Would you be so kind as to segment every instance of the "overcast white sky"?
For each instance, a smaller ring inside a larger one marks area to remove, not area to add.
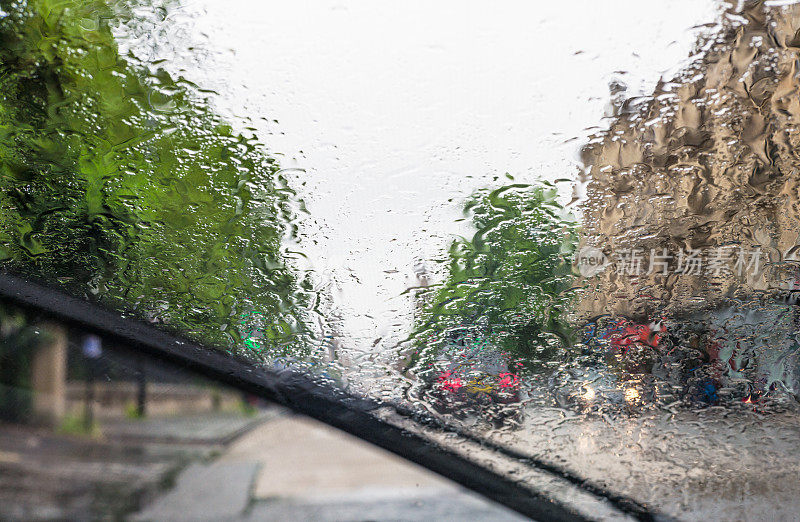
[[[448,0],[267,1],[257,0],[197,0],[186,9],[203,13],[192,22],[189,38],[197,48],[212,52],[212,59],[190,64],[177,59],[171,64],[202,87],[218,90],[218,109],[242,118],[249,117],[270,150],[283,155],[282,166],[305,169],[291,174],[292,183],[305,199],[312,218],[302,222],[303,249],[310,257],[320,285],[330,284],[338,311],[346,318],[341,326],[352,357],[375,356],[383,345],[390,345],[408,327],[410,303],[399,294],[414,283],[414,262],[439,258],[452,235],[465,228],[455,222],[464,196],[508,171],[521,181],[575,177],[577,149],[594,126],[601,125],[611,78],[627,82],[630,94],[647,94],[664,71],[684,63],[698,32],[691,27],[715,21],[718,3],[712,0],[574,0],[567,2]]]

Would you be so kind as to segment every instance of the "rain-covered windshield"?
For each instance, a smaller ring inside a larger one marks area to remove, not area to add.
[[[592,2],[338,2],[26,0],[0,3],[0,257],[3,267],[248,360],[265,368],[295,370],[387,406],[375,415],[428,437],[589,516],[601,516],[601,506],[579,498],[588,491],[623,510],[631,503],[677,518],[791,518],[797,513],[800,376],[797,248],[800,243],[800,91],[800,9],[794,2],[705,0]]]

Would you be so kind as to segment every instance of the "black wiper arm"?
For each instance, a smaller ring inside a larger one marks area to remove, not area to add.
[[[0,299],[6,299],[21,307],[128,346],[132,349],[210,379],[258,396],[339,429],[415,463],[533,519],[546,520],[588,520],[587,516],[558,501],[471,461],[455,451],[427,439],[420,434],[382,420],[375,415],[376,410],[386,406],[375,401],[354,396],[329,384],[290,370],[277,371],[264,368],[217,348],[201,345],[86,300],[77,298],[39,283],[0,271]],[[640,520],[651,520],[659,518],[631,500],[617,501],[614,495],[599,495],[589,491],[605,509]]]

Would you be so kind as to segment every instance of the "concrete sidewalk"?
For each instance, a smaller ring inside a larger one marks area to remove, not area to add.
[[[275,408],[266,408],[251,416],[234,411],[226,412],[206,412],[183,415],[152,417],[131,421],[130,419],[102,419],[102,430],[104,437],[110,440],[128,443],[151,443],[195,445],[226,445],[262,422],[279,414],[282,410]]]
[[[113,418],[100,420],[100,434],[95,436],[59,434],[50,429],[0,423],[0,520],[77,520],[118,519],[161,496],[166,486],[179,471],[192,462],[208,461],[225,450],[228,443],[281,409],[267,409],[253,417],[234,412],[209,412],[202,414],[165,416],[142,419]],[[256,467],[252,465],[247,480],[251,480]],[[245,491],[244,502],[249,502],[249,494]]]
[[[318,521],[410,520],[524,520],[515,513],[475,495],[432,473],[391,454],[320,423],[288,413],[276,416],[240,437],[213,464],[191,466],[179,477],[175,489],[158,500],[137,516],[136,520],[208,521],[213,520],[313,520]]]

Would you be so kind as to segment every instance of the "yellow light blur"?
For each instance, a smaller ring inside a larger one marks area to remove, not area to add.
[[[636,402],[639,398],[640,396],[638,391],[634,388],[629,388],[625,390],[624,395],[626,401],[629,402]]]

